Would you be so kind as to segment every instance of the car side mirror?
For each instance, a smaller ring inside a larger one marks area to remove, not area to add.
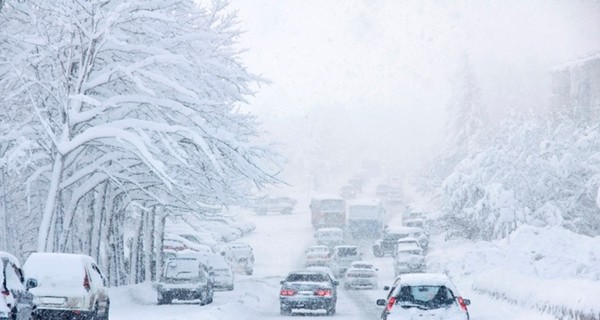
[[[339,285],[339,281],[334,281],[331,283],[335,286],[338,286]]]
[[[28,278],[26,282],[26,289],[28,290],[34,288],[38,286],[38,282],[37,280],[33,278]]]
[[[282,285],[286,282],[283,280],[281,280],[280,283]]]
[[[385,291],[389,291],[390,289],[390,287],[388,286],[384,286],[383,289]]]
[[[470,299],[463,299],[463,303],[468,306],[472,303],[471,302]]]
[[[385,306],[386,304],[386,300],[384,299],[378,299],[376,302],[377,305],[380,306]]]

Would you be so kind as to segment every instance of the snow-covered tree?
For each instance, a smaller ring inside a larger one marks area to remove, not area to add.
[[[29,184],[20,194],[28,203],[33,196],[44,198],[36,209],[41,213],[38,238],[38,250],[80,250],[102,255],[93,245],[97,239],[106,244],[122,236],[119,227],[133,203],[149,214],[161,208],[193,210],[206,203],[230,204],[241,200],[252,185],[262,185],[275,182],[278,168],[270,161],[271,151],[255,142],[258,131],[253,117],[239,112],[236,105],[252,93],[251,84],[261,80],[246,71],[233,44],[239,33],[235,26],[235,16],[226,12],[226,3],[219,1],[203,6],[192,0],[155,1],[151,0],[116,1],[112,0],[77,1],[73,0],[40,1],[7,1],[0,19],[0,56],[2,111],[16,110],[21,116],[6,123],[10,130],[0,132],[12,157],[4,157],[7,167],[32,163],[24,177]]]

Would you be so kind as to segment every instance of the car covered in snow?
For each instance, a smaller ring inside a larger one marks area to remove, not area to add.
[[[417,239],[413,238],[402,238],[397,241],[396,246],[396,250],[393,255],[394,257],[397,256],[397,252],[400,250],[401,251],[406,248],[410,249],[413,248],[417,247],[423,249],[420,245]]]
[[[423,250],[417,245],[413,245],[409,247],[398,248],[394,261],[394,266],[395,276],[397,276],[406,273],[420,273],[426,271],[426,263],[425,258],[423,254]]]
[[[25,274],[37,280],[38,285],[30,290],[34,297],[35,308],[34,313],[34,319],[109,319],[110,301],[105,279],[94,259],[89,256],[80,254],[54,253],[33,253],[28,258],[23,267]]]
[[[225,257],[226,261],[230,264],[235,272],[239,272],[248,275],[252,275],[254,268],[254,263],[255,259],[253,249],[249,244],[243,243],[228,243],[220,248],[220,254]]]
[[[194,257],[177,257],[168,259],[164,263],[164,267],[159,282],[156,284],[158,304],[170,304],[174,300],[198,300],[201,305],[207,304],[213,302],[214,286],[214,281],[211,277],[206,266],[198,259]]]
[[[0,290],[2,293],[0,296],[0,320],[27,320],[32,319],[32,313],[34,308],[33,295],[29,290],[37,286],[37,280],[33,279],[25,279],[21,266],[17,258],[11,254],[6,252],[0,252]]]
[[[343,276],[347,270],[353,262],[361,260],[362,255],[359,251],[358,247],[354,245],[342,245],[334,247],[331,255],[330,266],[336,276],[339,277]]]
[[[344,289],[373,289],[377,288],[378,284],[378,276],[376,268],[366,268],[354,267],[350,266],[347,270],[345,274],[344,281]]]
[[[377,305],[386,307],[382,314],[382,320],[393,319],[435,319],[458,320],[469,320],[469,315],[467,307],[471,301],[463,298],[454,285],[446,275],[442,274],[427,274],[407,274],[402,276],[397,286],[388,299],[377,299]]]
[[[330,251],[328,247],[324,245],[317,245],[309,247],[306,251],[305,265],[306,267],[313,266],[328,266],[330,259]]]
[[[336,314],[337,294],[335,288],[339,283],[331,278],[327,273],[319,271],[303,270],[289,273],[285,279],[281,281],[281,288],[279,296],[280,304],[280,313],[283,315],[291,315],[294,310],[302,309],[303,310],[325,310],[326,314],[330,316]]]

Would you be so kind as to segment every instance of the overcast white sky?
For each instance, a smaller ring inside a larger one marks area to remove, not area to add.
[[[313,159],[303,166],[315,166],[315,162],[326,162],[318,167],[329,167],[355,169],[362,159],[377,159],[398,165],[395,170],[407,170],[425,159],[442,136],[453,74],[462,53],[469,56],[479,78],[484,100],[495,118],[500,118],[503,112],[512,108],[519,110],[528,108],[543,109],[549,94],[549,69],[554,65],[600,50],[600,1],[556,1],[541,0],[449,1],[419,0],[409,1],[327,0],[233,0],[231,6],[239,10],[240,28],[245,31],[240,40],[242,46],[249,50],[242,56],[250,70],[271,80],[272,84],[263,87],[250,101],[252,110],[258,114],[274,138],[288,145],[286,151],[297,157],[298,152],[308,154],[318,148],[319,159]]]

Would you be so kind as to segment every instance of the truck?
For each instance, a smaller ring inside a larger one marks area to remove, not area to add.
[[[312,226],[316,229],[323,228],[334,227],[344,229],[346,222],[346,203],[344,199],[338,196],[331,196],[333,197],[312,198],[310,205]]]
[[[347,232],[354,238],[375,239],[381,236],[383,229],[384,210],[383,206],[379,200],[364,199],[348,202],[347,209]]]

